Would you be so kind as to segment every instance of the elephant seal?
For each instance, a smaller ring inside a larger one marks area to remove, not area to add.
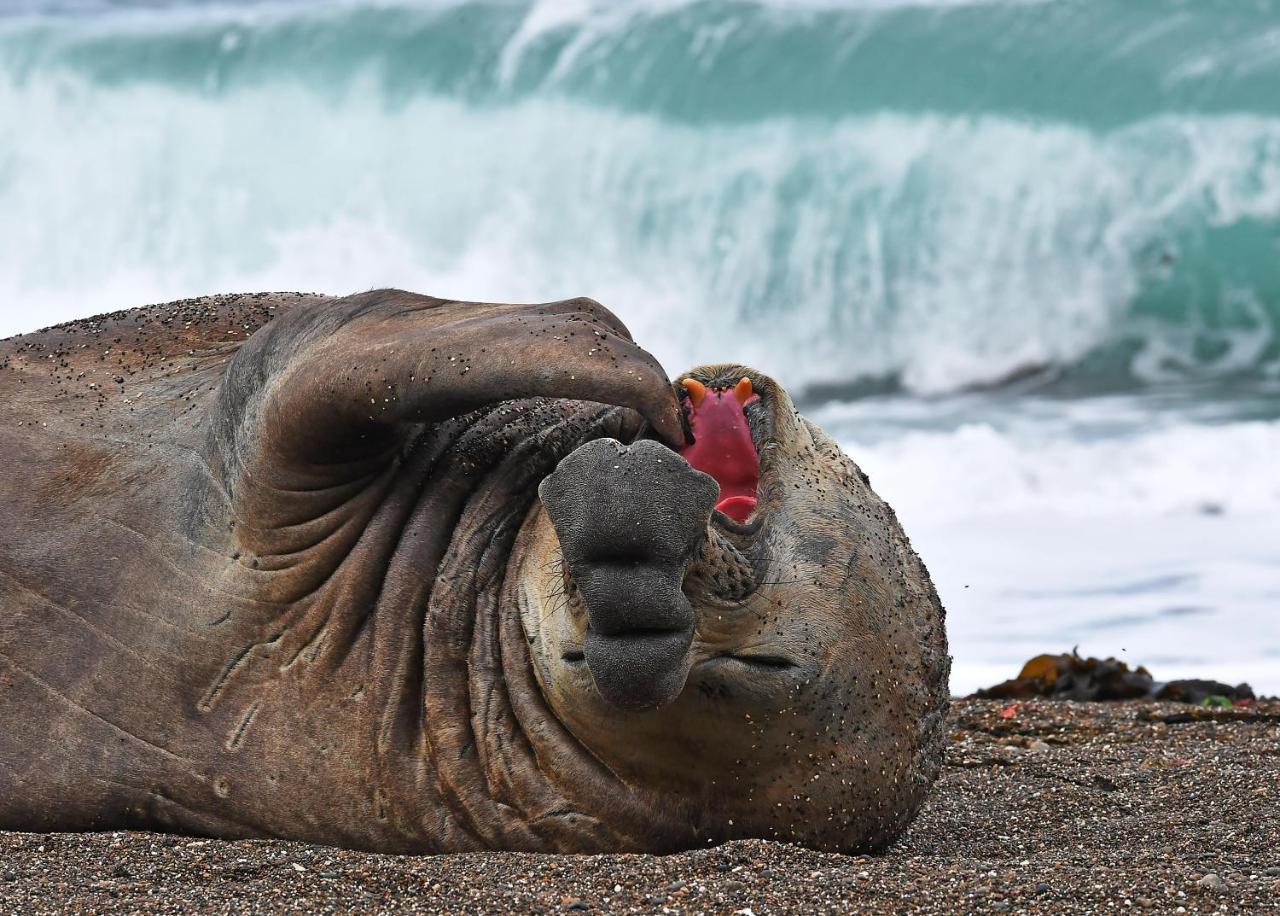
[[[143,828],[230,838],[276,837],[392,852],[679,850],[748,836],[788,840],[827,850],[872,850],[896,838],[920,806],[940,764],[949,665],[942,606],[892,513],[840,448],[797,413],[781,386],[745,366],[704,366],[672,382],[611,313],[587,298],[536,305],[469,304],[386,289],[343,299],[276,293],[188,300],[82,320],[4,342],[0,358],[0,489],[0,828],[39,831]]]

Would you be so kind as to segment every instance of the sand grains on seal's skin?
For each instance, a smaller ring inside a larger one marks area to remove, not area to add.
[[[8,912],[90,912],[476,912],[719,913],[978,912],[1059,913],[1274,911],[1280,910],[1280,703],[1272,699],[1251,710],[1201,710],[1168,704],[957,701],[948,724],[952,739],[937,789],[904,839],[880,856],[840,856],[757,840],[675,855],[544,856],[504,853],[432,857],[383,856],[275,841],[226,842],[143,834],[0,834],[0,900]]]
[[[801,417],[781,385],[744,365],[720,364],[691,369],[718,410],[688,417],[666,372],[604,305],[584,297],[544,303],[468,303],[386,288],[340,298],[278,294],[220,296],[140,307],[0,342],[0,403],[12,433],[0,439],[0,464],[24,472],[0,476],[0,688],[0,827],[33,832],[146,827],[220,838],[270,837],[390,853],[675,851],[735,838],[767,838],[844,851],[879,849],[898,838],[925,798],[941,761],[949,663],[942,605],[894,515],[832,439]],[[728,435],[730,456],[702,454],[710,476],[677,458],[688,424]],[[745,525],[722,513],[736,506],[753,519]]]

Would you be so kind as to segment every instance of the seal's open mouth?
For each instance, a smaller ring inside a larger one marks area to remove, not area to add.
[[[745,522],[756,508],[760,476],[758,455],[744,411],[747,405],[759,400],[749,378],[744,377],[731,388],[710,388],[695,379],[687,378],[680,382],[688,394],[688,417],[696,442],[680,451],[692,467],[713,477],[721,487],[716,509],[739,523]]]

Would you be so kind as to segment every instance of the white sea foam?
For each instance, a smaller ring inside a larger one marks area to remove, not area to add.
[[[948,611],[948,628],[956,664],[952,690],[960,694],[1014,675],[1023,661],[1039,653],[1072,650],[1148,665],[1159,679],[1198,677],[1251,682],[1257,691],[1280,694],[1280,480],[1275,456],[1280,454],[1280,421],[1204,422],[1127,399],[1059,403],[983,404],[970,400],[954,409],[890,402],[831,407],[814,415],[837,431],[878,492],[893,505],[917,550],[925,559]]]
[[[696,129],[564,102],[532,101],[498,111],[422,97],[388,110],[370,81],[332,97],[282,83],[210,98],[154,85],[102,86],[57,73],[0,86],[0,122],[23,125],[0,145],[0,326],[14,332],[66,317],[181,294],[267,285],[347,291],[392,283],[467,297],[543,299],[591,293],[621,313],[671,369],[732,354],[800,385],[897,374],[911,391],[936,392],[999,379],[1026,366],[1072,362],[1117,333],[1149,267],[1143,260],[1180,223],[1232,224],[1280,214],[1280,122],[1250,117],[1162,119],[1099,138],[1079,129],[986,118],[880,115],[818,126],[802,120]],[[1171,365],[1206,363],[1195,348],[1202,326],[1193,317],[1174,327],[1154,321],[1133,364],[1154,376]],[[1219,370],[1262,360],[1275,339],[1270,314],[1243,293]]]
[[[943,524],[971,518],[1043,513],[1054,517],[1091,518],[1124,515],[1156,518],[1177,515],[1280,515],[1280,475],[1276,462],[1280,449],[1280,424],[1273,420],[1207,423],[1156,417],[1140,420],[1137,428],[1106,429],[1122,420],[1099,417],[1091,424],[1069,417],[1020,417],[1003,429],[981,419],[942,429],[908,429],[870,444],[857,440],[857,420],[838,419],[838,409],[817,410],[815,419],[836,430],[848,450],[904,517],[921,524]],[[1080,411],[1080,404],[1067,404],[1061,412]]]

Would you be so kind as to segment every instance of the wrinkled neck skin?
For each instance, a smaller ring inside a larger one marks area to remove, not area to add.
[[[229,733],[248,718],[261,730],[268,719],[321,690],[333,716],[321,761],[315,747],[275,746],[268,757],[285,772],[303,772],[314,780],[333,780],[335,796],[354,792],[371,800],[355,817],[339,811],[324,833],[354,847],[440,852],[491,849],[578,851],[687,849],[694,841],[682,803],[657,804],[652,793],[607,769],[557,718],[540,694],[516,602],[524,559],[515,542],[528,517],[537,517],[537,484],[566,453],[600,436],[632,440],[642,424],[633,411],[576,401],[534,399],[508,402],[422,429],[393,451],[374,449],[361,463],[291,468],[241,457],[232,498],[236,555],[218,587],[258,597],[236,628],[252,633],[199,701],[203,714],[226,717]],[[314,823],[265,821],[249,832],[308,838],[316,833]],[[376,770],[344,769],[343,758],[367,760],[372,752]]]

